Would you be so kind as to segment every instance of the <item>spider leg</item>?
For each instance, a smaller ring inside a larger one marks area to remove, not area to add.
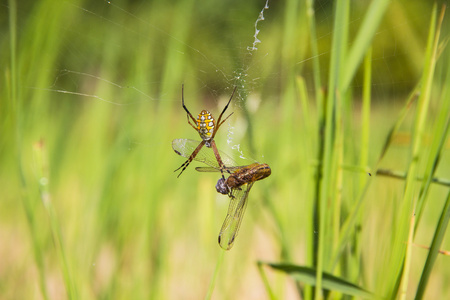
[[[173,171],[175,172],[182,168],[182,169],[178,176],[177,175],[177,179],[189,165],[192,161],[197,155],[201,149],[205,144],[205,141],[202,141],[192,153],[188,159],[188,160],[185,161],[180,167]]]
[[[192,128],[193,127],[197,132],[198,130],[198,128],[194,125],[192,124],[189,118],[189,115],[187,115],[187,119],[189,126],[190,124]]]
[[[214,138],[215,135],[218,130],[223,123],[235,112],[233,112],[229,115],[223,120],[219,123],[217,125],[214,131],[212,138]]]
[[[198,129],[193,125],[190,123],[189,118],[190,117],[194,123],[195,125],[196,121],[195,119],[192,115],[187,108],[184,103],[184,83],[182,86],[182,106],[187,113],[187,115],[188,123],[193,127],[194,127],[195,131],[196,130]]]
[[[222,123],[220,122],[222,117],[222,116],[228,107],[230,103],[237,88],[237,86],[235,86],[235,87],[228,102],[219,116],[217,123],[218,124]]]
[[[223,179],[225,180],[224,174],[224,170],[225,170],[230,174],[231,174],[230,170],[226,169],[226,167],[223,162],[221,158],[218,150],[214,140],[212,138],[211,142],[211,146],[213,150],[215,156],[219,166],[219,169],[221,173]]]

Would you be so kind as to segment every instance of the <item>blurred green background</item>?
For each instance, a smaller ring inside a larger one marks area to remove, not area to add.
[[[316,35],[312,37],[305,1],[271,1],[264,10],[265,1],[16,1],[3,2],[0,13],[1,64],[0,99],[1,130],[0,143],[0,178],[2,194],[0,204],[0,299],[197,299],[205,297],[216,273],[217,277],[212,297],[216,299],[265,299],[270,297],[256,265],[257,260],[275,262],[286,261],[312,267],[311,248],[317,229],[313,224],[314,170],[320,164],[317,160],[320,109],[314,99],[327,90],[335,14],[332,1],[315,1],[314,6]],[[371,43],[371,106],[367,166],[374,167],[390,129],[398,120],[400,111],[422,75],[433,3],[426,1],[393,1],[388,7]],[[228,197],[217,194],[214,187],[219,174],[197,173],[194,162],[178,179],[173,171],[185,161],[171,150],[171,141],[176,138],[200,139],[187,123],[181,100],[181,84],[185,85],[185,101],[192,114],[208,108],[216,118],[237,84],[238,92],[229,109],[233,114],[215,137],[218,148],[236,158],[242,153],[247,159],[240,163],[265,162],[272,167],[272,176],[254,184],[239,236],[215,274],[221,251],[216,237],[227,212]],[[369,179],[366,173],[347,169],[342,172],[342,202],[339,207],[344,221],[361,189],[361,179],[372,180],[346,252],[354,259],[337,271],[343,278],[383,295],[391,283],[386,283],[395,247],[404,247],[408,240],[397,240],[394,233],[405,181],[381,176]],[[361,100],[363,93],[363,68],[359,68],[350,86],[352,101],[345,103],[343,160],[345,165],[359,165],[361,149]],[[409,163],[414,113],[410,111],[379,167],[406,172]],[[448,191],[446,186],[432,185],[414,244],[429,245]],[[432,126],[447,98],[441,98],[449,60],[448,50],[444,47],[437,63],[424,145],[429,147],[433,135]],[[447,256],[440,255],[431,275],[426,295],[430,299],[450,297],[450,262]],[[294,280],[266,267],[265,273],[277,299],[296,299],[300,297]],[[413,246],[407,297],[414,295],[428,250]],[[367,0],[350,4],[349,48],[367,13]],[[446,140],[435,177],[450,179],[450,143]],[[448,17],[442,28],[442,40],[449,39]],[[264,19],[256,23],[260,43],[255,43],[255,23],[262,11]],[[302,97],[298,82],[304,82],[309,100]],[[319,91],[315,88],[315,75],[323,81]],[[441,249],[450,250],[450,240],[445,238]],[[314,67],[314,61],[320,61],[320,74]],[[316,44],[318,54],[312,53],[311,44]]]

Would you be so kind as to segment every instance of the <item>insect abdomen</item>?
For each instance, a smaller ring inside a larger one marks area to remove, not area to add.
[[[262,164],[254,163],[254,164],[244,167],[234,173],[228,177],[226,181],[226,185],[230,188],[235,188],[247,183],[254,182],[263,179],[267,177],[271,174],[271,168],[266,164]]]

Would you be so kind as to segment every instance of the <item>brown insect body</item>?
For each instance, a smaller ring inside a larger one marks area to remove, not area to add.
[[[255,163],[250,165],[244,166],[236,170],[225,180],[222,178],[219,179],[216,185],[216,189],[218,193],[225,194],[230,194],[231,190],[239,187],[245,184],[252,183],[265,178],[271,175],[271,170],[268,164],[263,164]]]

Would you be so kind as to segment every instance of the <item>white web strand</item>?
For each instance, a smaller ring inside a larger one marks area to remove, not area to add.
[[[228,123],[228,127],[227,140],[227,144],[229,145],[233,142],[234,128],[230,123]]]
[[[265,6],[264,7],[261,11],[254,25],[255,29],[255,34],[253,35],[254,39],[253,43],[251,47],[247,47],[247,49],[251,55],[253,53],[251,52],[258,50],[257,45],[258,44],[262,42],[258,39],[258,35],[260,31],[257,27],[259,22],[264,20],[264,10],[268,9],[269,7],[268,2],[269,4],[269,0],[266,0]]]
[[[266,0],[265,4],[258,16],[254,24],[255,31],[253,37],[254,39],[252,45],[247,47],[248,55],[253,55],[253,51],[254,52],[258,50],[257,45],[262,42],[258,37],[260,31],[258,28],[258,23],[265,20],[264,15],[265,10],[269,9],[269,0]],[[243,67],[239,69],[234,71],[234,79],[239,82],[242,89],[246,89],[246,85],[247,81],[248,71],[252,66],[248,65]],[[233,144],[233,136],[234,134],[233,129],[235,128],[229,125],[227,137],[227,144],[231,145],[231,149],[238,151],[240,159],[248,160],[240,146],[240,144]],[[254,78],[250,81],[255,82],[261,78]]]
[[[240,156],[238,156],[242,159],[249,159],[245,157],[243,152],[240,148],[240,144],[237,144],[231,147],[233,148],[231,149],[236,150],[240,153]]]
[[[108,100],[97,95],[82,92],[72,91],[56,87],[59,80],[62,77],[72,74],[84,77],[89,77],[99,81],[105,82],[107,84],[119,89],[129,89],[133,90],[137,92],[145,98],[152,101],[159,100],[152,97],[141,90],[133,86],[123,86],[111,81],[101,77],[92,74],[65,69],[61,69],[51,86],[47,88],[29,87],[31,89],[60,93],[67,94],[82,96],[88,98],[92,98],[111,104],[119,106],[128,105],[133,104],[140,101],[134,101],[127,103],[122,103]]]
[[[258,37],[260,31],[258,28],[258,22],[265,20],[264,15],[265,10],[269,9],[269,0],[266,0],[265,4],[258,16],[254,24],[255,32],[253,36],[254,39],[252,45],[246,48],[248,52],[248,58],[254,54],[252,53],[258,50],[257,45],[262,42]],[[233,71],[233,78],[236,82],[240,83],[241,88],[244,89],[246,88],[247,79],[249,70],[252,66],[244,63],[244,65],[237,69]],[[257,82],[260,78],[251,78],[251,83]],[[266,54],[264,57],[268,56]]]

